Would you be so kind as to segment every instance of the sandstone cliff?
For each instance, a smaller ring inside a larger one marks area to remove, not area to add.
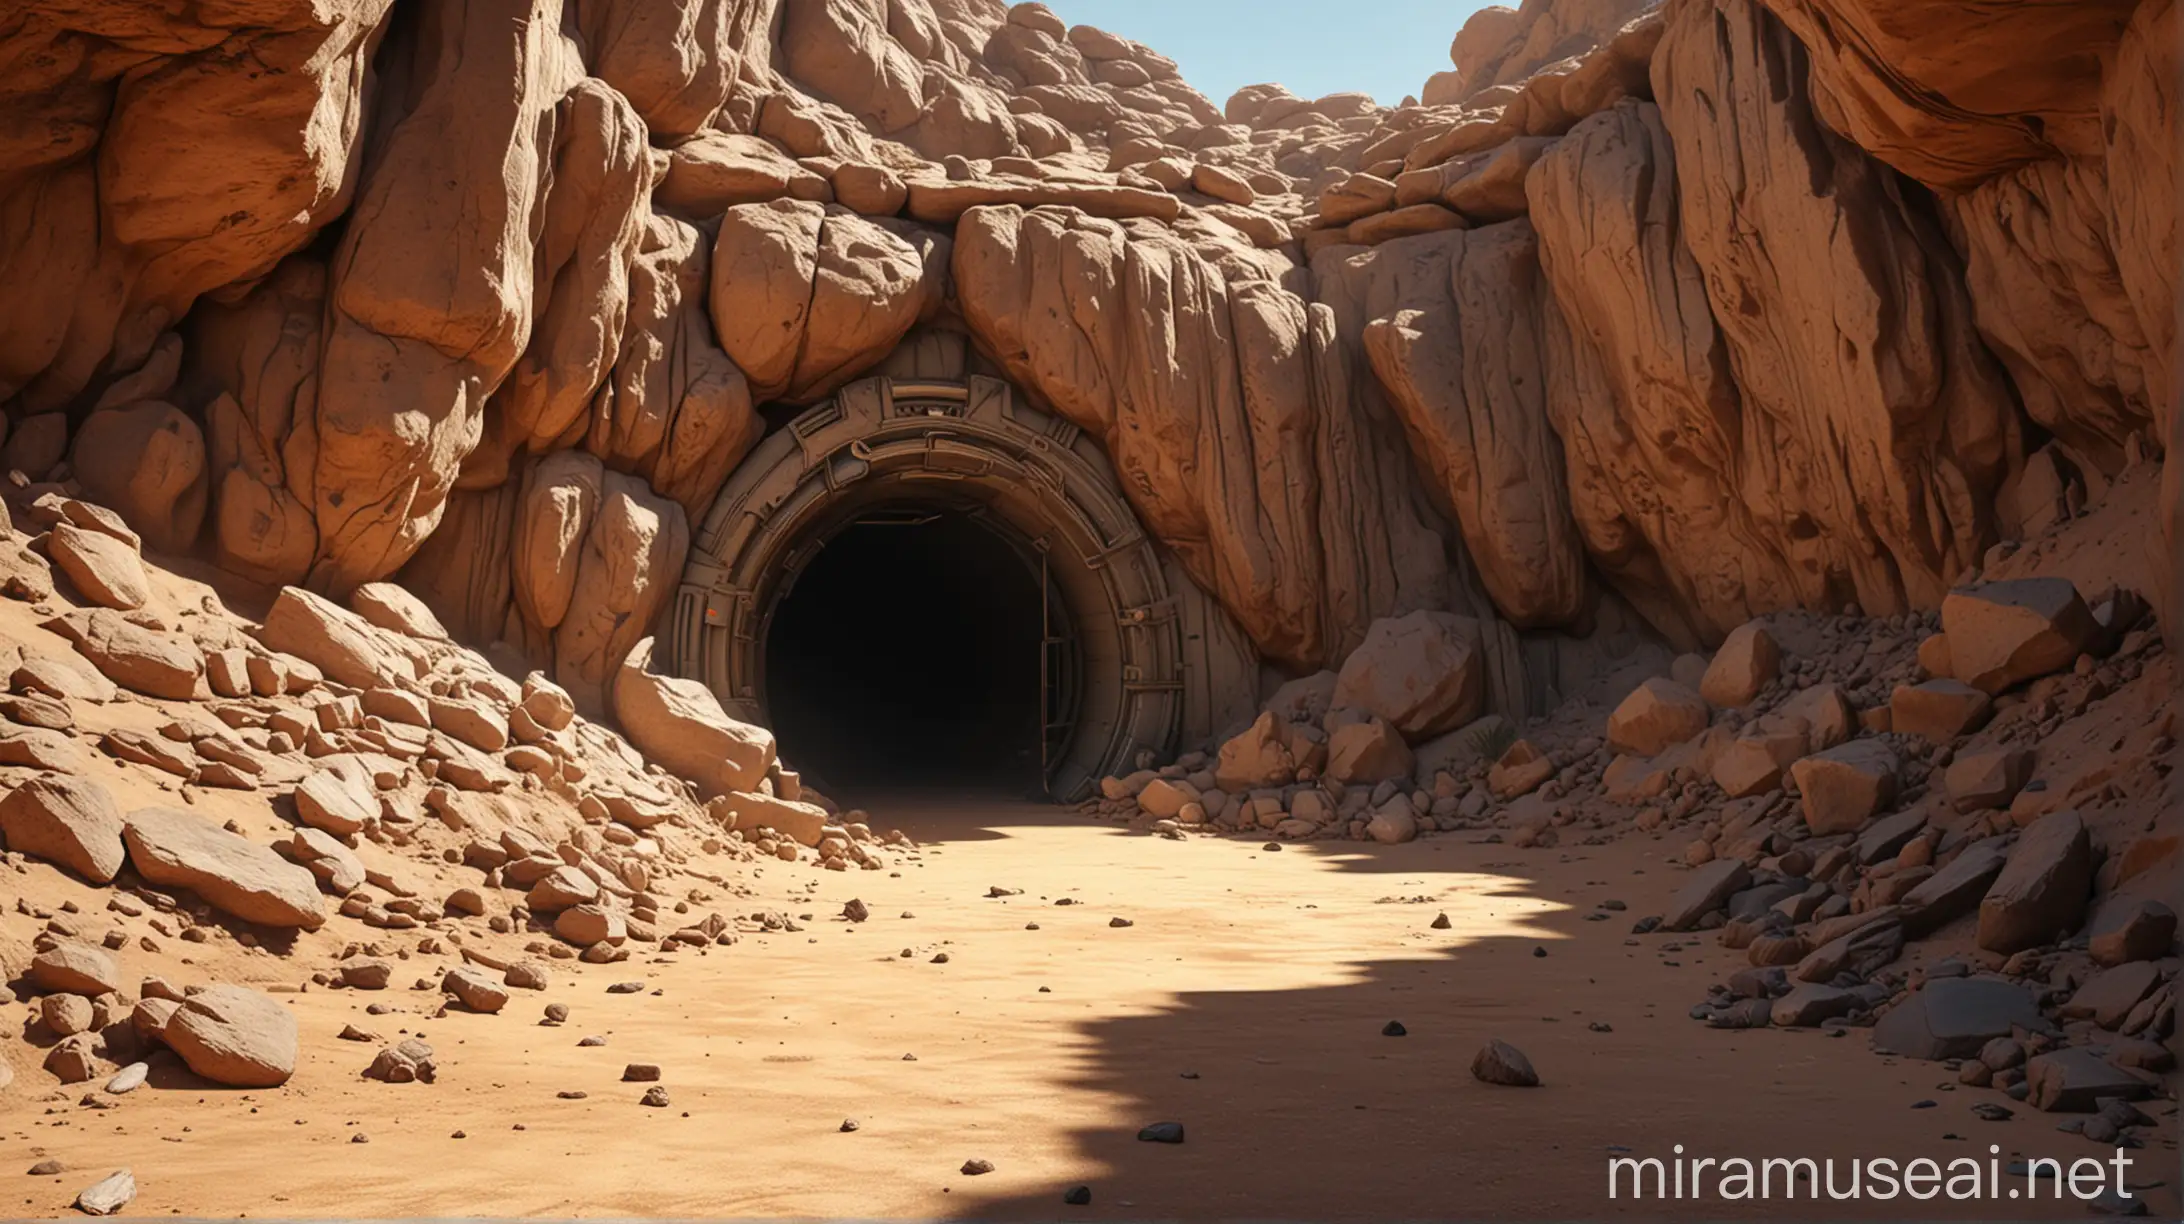
[[[1143,524],[1285,674],[1339,665],[1379,618],[1432,609],[1479,620],[1497,708],[1539,707],[1558,659],[1624,648],[1624,624],[1687,648],[1782,608],[1929,611],[2010,540],[2142,464],[2166,463],[2164,565],[2178,546],[2176,14],[2173,0],[1997,7],[1861,0],[1538,0],[1478,14],[1452,47],[1453,68],[1400,107],[1253,85],[1216,107],[1147,46],[1001,0],[261,0],[209,9],[29,0],[0,20],[0,347],[6,469],[118,509],[153,547],[338,596],[390,576],[415,590],[462,641],[508,647],[596,711],[615,668],[669,606],[696,528],[778,404],[808,404],[933,335],[958,335],[1025,392],[1101,442]]]

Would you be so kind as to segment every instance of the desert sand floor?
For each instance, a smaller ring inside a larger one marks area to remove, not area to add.
[[[1454,834],[1390,849],[1328,842],[1269,851],[1238,840],[1161,841],[1051,807],[922,801],[875,808],[926,844],[899,874],[766,869],[759,902],[813,915],[803,928],[679,958],[562,972],[544,997],[523,991],[504,1014],[430,1017],[439,993],[313,991],[291,996],[304,1028],[304,1062],[285,1089],[238,1093],[151,1086],[107,1110],[0,1118],[0,1216],[61,1214],[83,1184],[126,1164],[142,1188],[125,1215],[1046,1218],[1120,1219],[2084,1217],[2078,1202],[1809,1202],[1656,1202],[1606,1198],[1610,1154],[1876,1157],[2108,1156],[2029,1108],[2002,1124],[1977,1119],[1969,1107],[2000,1094],[1959,1088],[1945,1069],[1872,1055],[1862,1033],[1710,1032],[1685,1013],[1739,959],[1706,936],[1629,938],[1630,920],[1656,910],[1681,877],[1661,864],[1664,842],[1521,852]],[[386,1085],[359,1078],[377,1046],[331,1039],[347,1023],[389,1038],[420,1033],[440,1054],[437,1084]],[[2156,1218],[2178,1218],[2174,1103],[2154,1102],[2162,1128],[2131,1170]],[[1546,1083],[1530,1091],[1482,1085],[1467,1068],[1489,1036],[1525,1049]],[[620,1074],[628,1062],[659,1063],[672,1105],[646,1109]],[[1139,1126],[1183,1122],[1183,1146],[1136,1142]],[[537,1024],[543,1002],[570,1006],[566,1027]],[[838,915],[854,895],[873,915],[854,927]],[[22,1173],[46,1156],[68,1166],[57,1178]],[[1063,1207],[1064,1189],[1090,1185],[1090,1207]],[[638,979],[645,992],[609,995],[608,983]],[[958,1171],[971,1158],[993,1162],[983,1177]],[[1587,920],[1608,899],[1629,909]]]

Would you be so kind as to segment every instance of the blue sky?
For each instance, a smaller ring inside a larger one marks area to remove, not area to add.
[[[1185,78],[1220,106],[1241,85],[1272,80],[1307,98],[1338,91],[1363,90],[1386,106],[1420,90],[1429,74],[1449,68],[1448,45],[1465,19],[1488,0],[1209,0],[1044,0],[1069,24],[1087,24],[1140,41],[1179,61]],[[1499,0],[1513,8],[1518,0]]]

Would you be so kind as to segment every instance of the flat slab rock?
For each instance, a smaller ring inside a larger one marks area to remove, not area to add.
[[[1871,1034],[1874,1047],[1906,1057],[1930,1061],[1977,1056],[1990,1039],[2010,1036],[2014,1025],[2038,1032],[2048,1027],[2030,993],[2003,978],[1974,977],[1932,979],[1920,990],[1879,1018]]]
[[[2137,1076],[2110,1063],[2086,1047],[2071,1047],[2039,1055],[2027,1061],[2025,1070],[2030,1092],[2028,1099],[2035,1108],[2051,1112],[2094,1112],[2103,1098],[2134,1100],[2150,1095],[2151,1085]]]
[[[80,1191],[74,1206],[86,1214],[97,1216],[112,1215],[132,1201],[137,1194],[137,1186],[131,1170],[124,1168]]]
[[[1749,868],[1739,859],[1717,859],[1694,869],[1691,876],[1670,901],[1662,917],[1662,930],[1681,931],[1692,929],[1706,914],[1724,906],[1731,896],[1749,886],[1751,879]]]
[[[240,919],[272,927],[315,929],[325,921],[317,881],[310,871],[281,858],[278,854],[189,812],[164,808],[146,808],[128,815],[124,833],[131,863],[151,883],[191,889],[210,904]]]

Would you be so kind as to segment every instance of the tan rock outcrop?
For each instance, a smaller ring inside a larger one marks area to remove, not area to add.
[[[1825,123],[1908,175],[1936,188],[1963,189],[2022,163],[2098,149],[2102,52],[2114,46],[2137,5],[2136,0],[2105,0],[2059,5],[1968,6],[1941,0],[1766,0],[1768,7],[1809,51],[1816,110]]]
[[[662,4],[639,0],[580,0],[570,5],[584,33],[590,70],[629,101],[655,138],[673,138],[698,132],[717,113],[734,88],[740,71],[754,56],[762,60],[766,49],[765,30],[774,6],[752,0],[696,0],[690,3]]]
[[[1629,101],[1577,125],[1527,179],[1532,221],[1539,231],[1541,260],[1559,309],[1547,312],[1549,412],[1566,454],[1572,511],[1593,561],[1654,626],[1682,647],[1712,641],[1761,612],[1820,599],[1818,585],[1799,576],[1744,502],[1733,474],[1740,460],[1742,404],[1697,266],[1681,238],[1680,169],[1656,107]]]
[[[1801,87],[1793,38],[1753,0],[1671,5],[1651,75],[1678,161],[1705,171],[1680,177],[1682,234],[1700,271],[1743,398],[1743,497],[1800,570],[1878,616],[1933,605],[1995,538],[1988,507],[2004,475],[2018,462],[2022,444],[2007,385],[1974,332],[1959,259],[1937,228],[1905,200],[1882,163],[1820,126]]]
[[[0,147],[0,232],[23,237],[0,240],[0,274],[14,288],[0,306],[0,403],[20,395],[25,412],[51,411],[67,405],[101,374],[141,367],[159,331],[185,314],[201,294],[262,275],[347,208],[356,184],[365,82],[392,0],[277,1],[240,8],[171,10],[121,6],[40,3],[15,7],[0,34],[0,61],[10,65],[0,105],[34,137]]]
[[[682,505],[686,522],[700,522],[729,473],[757,441],[761,427],[744,374],[716,343],[706,307],[711,263],[710,245],[704,233],[682,222],[654,215],[648,223],[629,275],[629,309],[616,363],[593,399],[585,446],[611,468],[643,477],[651,490]]]
[[[694,681],[651,673],[652,649],[648,638],[621,661],[612,686],[613,710],[624,732],[639,750],[713,794],[755,791],[775,759],[775,740],[769,731],[730,719],[709,689]]]
[[[194,545],[207,505],[208,478],[205,440],[197,422],[170,404],[148,401],[92,413],[75,431],[69,462],[87,497],[122,514],[154,549],[184,553]]]
[[[1408,742],[1423,741],[1467,723],[1483,712],[1485,666],[1477,621],[1443,612],[1423,611],[1374,622],[1361,645],[1342,663],[1331,703],[1335,709],[1354,708],[1386,721]]]
[[[1402,416],[1412,448],[1435,476],[1431,490],[1448,504],[1493,605],[1515,624],[1529,629],[1575,623],[1587,603],[1583,547],[1569,509],[1561,446],[1547,419],[1540,278],[1535,234],[1521,221],[1462,234],[1393,245],[1375,255],[1398,264],[1400,308],[1369,323],[1362,338],[1375,372]]]
[[[956,235],[953,274],[966,321],[981,344],[1019,384],[1104,442],[1135,509],[1153,532],[1175,549],[1192,576],[1220,599],[1264,655],[1309,671],[1342,654],[1377,616],[1440,604],[1447,574],[1440,541],[1426,521],[1407,458],[1384,444],[1399,427],[1360,415],[1335,314],[1285,289],[1286,262],[1255,251],[1221,250],[1215,263],[1170,231],[1125,225],[1061,211],[1000,206],[966,213]],[[1159,337],[1157,348],[1141,350],[1139,337]]]
[[[940,287],[925,285],[925,261],[909,242],[866,218],[806,201],[781,200],[731,208],[722,218],[712,254],[710,309],[720,346],[750,380],[753,399],[806,402],[820,397],[884,359],[918,319],[927,295]]]
[[[394,572],[438,526],[460,465],[480,440],[487,400],[525,351],[539,307],[538,245],[553,149],[541,144],[582,69],[548,12],[559,14],[558,0],[489,0],[459,5],[446,0],[442,20],[425,26],[437,43],[419,50],[414,97],[387,94],[386,136],[330,265],[328,305],[320,358],[313,512],[319,538],[309,581],[320,589],[343,590]]]

